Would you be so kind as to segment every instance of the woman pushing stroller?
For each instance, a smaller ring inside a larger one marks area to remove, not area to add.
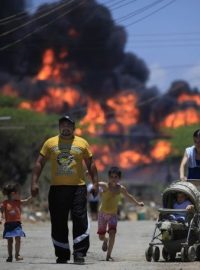
[[[160,247],[162,247],[162,256],[165,261],[174,260],[179,253],[182,261],[194,261],[195,259],[200,260],[200,194],[196,186],[189,182],[185,181],[180,181],[171,184],[169,187],[164,190],[162,198],[163,204],[163,208],[158,209],[159,217],[156,223],[151,242],[145,252],[146,260],[149,261],[153,260],[158,261],[160,257]]]

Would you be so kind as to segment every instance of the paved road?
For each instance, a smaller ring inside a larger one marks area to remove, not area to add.
[[[86,261],[85,265],[75,265],[72,260],[66,265],[57,265],[56,263],[50,236],[50,224],[48,223],[24,224],[24,230],[26,231],[27,237],[23,240],[21,252],[25,260],[21,262],[6,263],[5,260],[7,255],[6,246],[6,241],[0,238],[0,270],[8,270],[12,269],[21,270],[47,270],[58,269],[60,270],[65,269],[76,270],[80,268],[90,270],[135,270],[161,270],[195,270],[200,268],[200,262],[184,263],[178,261],[174,263],[170,262],[167,263],[162,260],[159,262],[145,262],[144,252],[150,240],[155,223],[152,221],[121,221],[118,225],[118,229],[116,243],[113,252],[114,262],[109,262],[105,261],[105,254],[101,249],[101,243],[98,239],[96,233],[97,226],[96,222],[91,222],[91,246]]]

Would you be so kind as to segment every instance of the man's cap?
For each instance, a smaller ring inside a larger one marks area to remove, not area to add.
[[[59,123],[63,121],[67,121],[75,125],[75,121],[68,115],[63,115],[63,116],[59,118]]]

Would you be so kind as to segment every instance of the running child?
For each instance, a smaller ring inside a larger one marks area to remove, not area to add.
[[[127,189],[119,183],[121,176],[121,170],[117,167],[111,167],[108,173],[108,183],[104,182],[99,182],[99,186],[102,190],[101,194],[102,198],[98,216],[98,228],[99,240],[103,241],[102,250],[107,252],[106,261],[113,260],[111,256],[115,240],[116,231],[117,227],[117,216],[118,204],[120,200],[121,196],[119,195],[123,194],[125,198],[127,198],[130,202],[135,204],[139,206],[144,206],[144,202],[138,202],[132,195],[128,193]],[[108,227],[109,238],[106,237],[107,228]]]
[[[3,188],[2,192],[7,198],[7,199],[3,201],[0,207],[0,211],[1,215],[0,218],[0,222],[1,224],[3,219],[5,220],[4,227],[3,238],[8,240],[7,241],[8,257],[6,261],[8,262],[12,262],[13,258],[13,238],[15,238],[15,257],[16,261],[24,260],[23,259],[23,258],[20,254],[21,237],[25,237],[25,234],[22,229],[21,220],[21,205],[26,203],[30,201],[31,197],[29,197],[23,200],[20,199],[19,187],[17,183],[12,183],[10,184],[6,184]]]

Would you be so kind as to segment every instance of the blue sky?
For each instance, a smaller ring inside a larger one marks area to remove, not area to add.
[[[98,0],[98,2],[108,6],[112,13],[114,20],[125,27],[128,38],[126,47],[126,51],[132,52],[145,61],[150,70],[150,79],[148,82],[148,86],[156,85],[164,93],[173,81],[179,79],[183,79],[189,82],[191,86],[200,88],[200,4],[200,0],[124,0]],[[59,1],[53,0],[32,0],[32,4],[37,5],[41,3]],[[129,14],[135,11],[135,14]]]

